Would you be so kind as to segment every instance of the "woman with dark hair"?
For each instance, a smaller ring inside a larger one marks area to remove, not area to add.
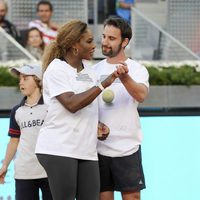
[[[104,89],[112,84],[114,80],[122,74],[127,73],[126,67],[119,67],[110,73],[103,81],[98,83],[94,71],[83,63],[83,60],[91,60],[95,49],[93,41],[93,36],[86,23],[77,20],[73,20],[61,27],[58,32],[56,40],[49,45],[45,51],[43,62],[44,73],[43,78],[43,90],[44,100],[48,107],[48,112],[38,138],[36,149],[37,156],[41,164],[45,169],[47,173],[52,194],[54,200],[75,200],[99,200],[100,187],[98,161],[96,148],[97,144],[98,108],[98,103],[96,98]]]
[[[45,45],[42,37],[42,33],[35,27],[31,28],[30,28],[27,33],[26,42],[26,48],[36,59],[41,60],[42,58],[42,57],[44,50]]]

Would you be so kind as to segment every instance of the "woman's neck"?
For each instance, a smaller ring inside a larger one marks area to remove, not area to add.
[[[78,70],[76,71],[79,72],[84,68],[82,61],[82,60],[76,58],[78,57],[72,57],[72,55],[69,59],[69,56],[65,56],[64,59],[66,62],[74,68]]]

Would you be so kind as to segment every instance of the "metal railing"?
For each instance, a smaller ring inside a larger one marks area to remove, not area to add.
[[[131,56],[136,59],[147,60],[171,60],[175,61],[188,60],[200,60],[200,57],[196,54],[190,49],[176,38],[174,37],[153,21],[145,16],[143,13],[136,9],[137,8],[132,7],[132,27],[134,32],[133,36],[134,34],[133,40],[131,44]]]
[[[75,19],[80,19],[86,22],[88,21],[88,0],[52,0],[51,2],[54,7],[53,17],[53,21],[61,24],[65,23],[70,20]],[[8,12],[8,17],[11,22],[17,26],[18,30],[22,33],[27,31],[29,22],[37,18],[36,13],[36,2],[33,0],[8,0],[7,2],[9,7]],[[36,59],[21,45],[13,38],[9,35],[0,27],[0,39],[1,43],[0,48],[0,61],[2,62],[13,61],[23,59],[27,60],[36,61]],[[25,35],[21,34],[22,42],[24,39]]]
[[[34,62],[37,61],[26,49],[22,46],[11,36],[7,33],[0,27],[0,39],[1,43],[0,48],[0,60],[4,62],[11,60],[15,60],[26,59]]]

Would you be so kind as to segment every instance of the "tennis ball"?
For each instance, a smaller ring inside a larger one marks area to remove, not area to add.
[[[102,95],[102,97],[103,101],[107,103],[111,103],[113,101],[114,97],[114,92],[110,89],[108,89],[104,91]]]

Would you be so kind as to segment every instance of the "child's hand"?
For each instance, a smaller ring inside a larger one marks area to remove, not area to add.
[[[5,177],[7,172],[7,168],[3,166],[2,167],[0,170],[0,184],[4,184],[5,182]]]

